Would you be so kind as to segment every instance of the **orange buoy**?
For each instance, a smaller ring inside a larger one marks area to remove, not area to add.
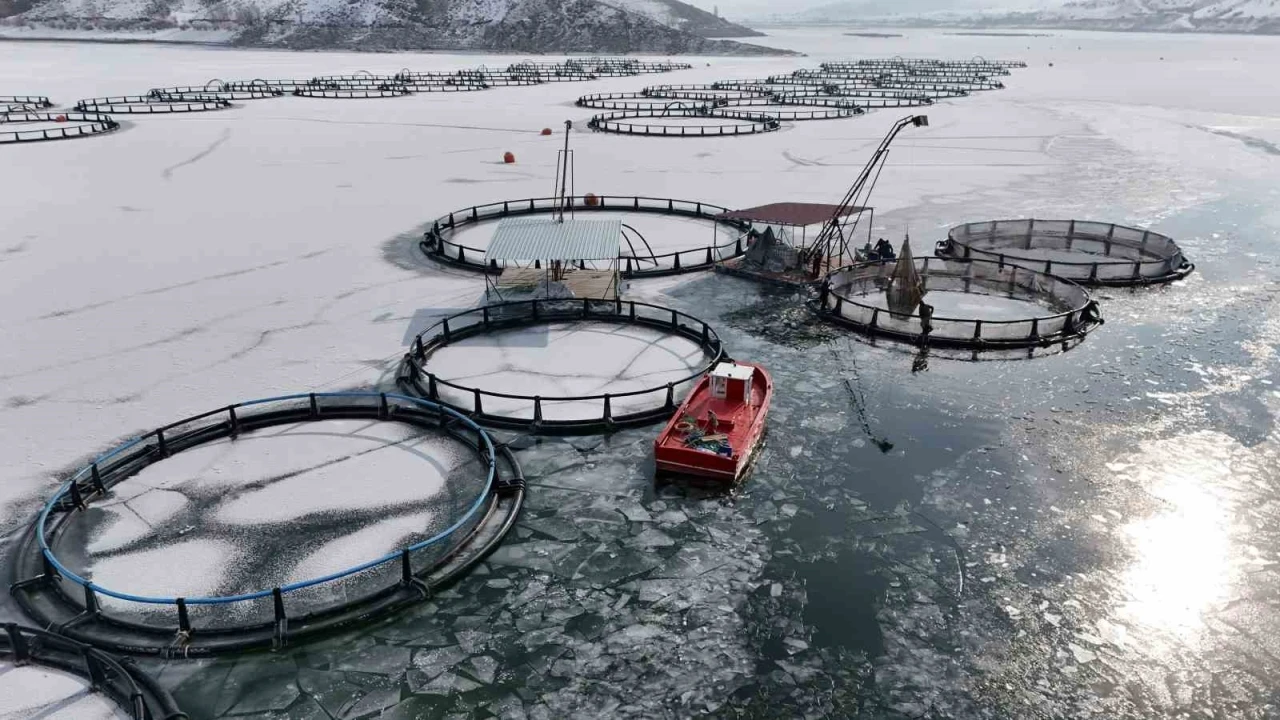
[[[542,137],[543,136],[549,136],[553,134],[553,131],[549,128],[544,128],[541,132]]]
[[[55,121],[60,123],[68,121],[66,115],[60,114],[56,116]]]
[[[503,162],[507,164],[515,164],[515,155],[511,152],[506,152],[503,157]]]
[[[592,193],[587,193],[584,197],[584,201],[585,205],[593,207],[599,205],[599,198]]]

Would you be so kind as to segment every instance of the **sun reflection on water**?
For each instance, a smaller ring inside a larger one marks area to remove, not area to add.
[[[1205,616],[1229,599],[1233,577],[1233,513],[1230,504],[1231,487],[1242,479],[1233,469],[1233,451],[1241,449],[1234,439],[1215,433],[1204,432],[1145,445],[1141,453],[1126,464],[1113,467],[1121,477],[1139,485],[1162,506],[1149,515],[1123,526],[1122,531],[1131,548],[1134,562],[1120,574],[1124,599],[1119,610],[1124,620],[1183,636],[1193,636],[1204,626]]]

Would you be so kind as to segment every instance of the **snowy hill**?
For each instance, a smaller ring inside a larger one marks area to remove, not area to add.
[[[643,15],[670,27],[708,38],[729,38],[762,36],[762,33],[734,23],[678,0],[603,0],[604,3],[627,11]]]
[[[1280,34],[1280,0],[1079,0],[1045,3],[1034,0],[1015,0],[1001,4],[999,9],[982,8],[976,3],[941,0],[846,0],[799,13],[794,17],[801,22],[866,22],[889,24],[917,24],[983,27],[1015,26],[1118,30]]]
[[[775,54],[780,51],[709,38],[755,34],[676,0],[0,0],[0,16],[6,32],[64,37],[78,33],[104,39],[113,37],[212,40],[244,45],[289,47],[302,49],[343,48],[367,50],[443,49],[525,52],[654,52],[668,54]]]

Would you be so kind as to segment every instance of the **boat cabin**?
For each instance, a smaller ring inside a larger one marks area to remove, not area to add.
[[[750,404],[752,397],[752,380],[755,370],[751,367],[738,365],[731,362],[721,362],[710,372],[710,386],[711,394],[714,399],[732,403],[739,403]]]

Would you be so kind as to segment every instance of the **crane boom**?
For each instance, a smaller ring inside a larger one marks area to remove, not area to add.
[[[915,115],[899,120],[880,143],[870,159],[846,194],[831,218],[823,227],[817,239],[802,258],[802,266],[812,264],[814,275],[820,274],[822,261],[832,256],[832,251],[838,242],[841,257],[847,252],[847,241],[841,223],[842,219],[855,207],[865,191],[868,199],[878,176],[891,144],[901,130],[908,126],[921,127],[928,127],[928,117],[923,115]]]

